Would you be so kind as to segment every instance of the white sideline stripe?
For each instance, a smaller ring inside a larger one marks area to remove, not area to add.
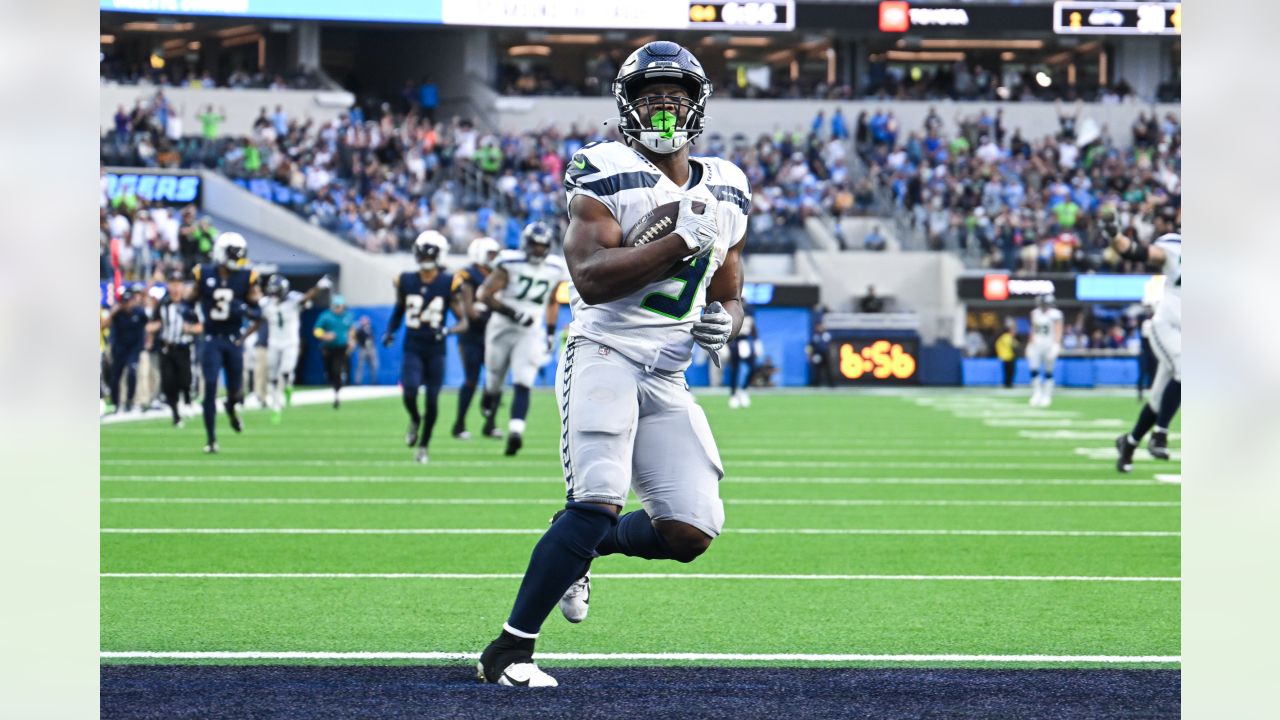
[[[1181,583],[1180,577],[1104,576],[1033,576],[1011,575],[886,575],[864,574],[754,574],[682,573],[640,573],[592,574],[595,579],[640,580],[662,579],[667,580],[695,579],[700,580],[850,581],[961,581],[984,582],[1134,582]],[[467,580],[498,579],[522,579],[522,573],[240,573],[100,573],[101,578],[156,579],[453,579]]]
[[[1161,483],[1180,484],[1182,483],[1182,478],[1181,474],[1156,474],[1155,479]]]
[[[551,498],[256,498],[205,498],[122,497],[101,499],[101,503],[124,504],[232,505],[477,505],[563,505],[563,500]],[[1182,503],[1175,501],[1128,501],[980,500],[922,499],[891,500],[878,499],[725,499],[723,503],[733,505],[784,506],[864,506],[879,507],[952,506],[975,507],[1063,507],[1162,508],[1179,507]]]
[[[1169,664],[1182,662],[1180,656],[1067,655],[903,654],[798,654],[784,653],[762,654],[730,653],[537,653],[536,659],[572,661],[668,661],[855,662],[1017,663]],[[477,660],[480,654],[475,652],[420,652],[374,651],[340,652],[318,651],[100,651],[100,659],[280,660]]]
[[[542,535],[546,528],[523,529],[519,528],[103,528],[99,531],[104,534],[123,534],[268,535]],[[734,528],[724,532],[730,534],[788,535],[858,535],[881,536],[1024,536],[1047,537],[1180,537],[1182,533],[1175,531],[1118,531],[927,529],[821,528]]]
[[[344,389],[342,400],[348,402],[401,396],[400,388],[393,386],[350,386]],[[169,408],[159,410],[148,410],[132,414],[121,413],[100,417],[100,423],[106,425],[139,422],[137,421],[171,419]],[[332,391],[327,388],[321,389],[296,391],[291,398],[291,403],[298,406],[327,404],[332,401]],[[249,408],[242,405],[240,411],[252,413],[264,409],[259,407]],[[167,434],[172,434],[172,430],[168,430]]]
[[[563,476],[473,476],[447,477],[348,475],[318,476],[314,475],[117,475],[103,474],[100,480],[105,483],[113,482],[200,483],[211,482],[242,483],[392,483],[425,484],[563,484]],[[1116,478],[1102,479],[1059,479],[884,477],[851,476],[847,477],[782,477],[729,475],[723,483],[822,485],[828,484],[877,485],[934,485],[1089,486],[1159,486],[1158,480]]]

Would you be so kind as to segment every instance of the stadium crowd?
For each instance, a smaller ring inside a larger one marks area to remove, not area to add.
[[[892,111],[865,112],[856,120],[855,143],[876,184],[890,192],[894,203],[926,237],[929,247],[981,254],[983,265],[1027,273],[1049,271],[1087,271],[1106,267],[1132,270],[1110,251],[1097,223],[1101,212],[1115,212],[1124,231],[1144,241],[1151,240],[1157,212],[1180,216],[1180,121],[1176,116],[1141,113],[1128,130],[1130,143],[1121,143],[1112,129],[1080,116],[1079,110],[1059,107],[1060,131],[1054,136],[1026,139],[1018,129],[1008,132],[1000,111],[969,116],[957,115],[952,131],[934,108],[919,129],[901,129]]]
[[[295,210],[313,222],[373,252],[403,251],[424,228],[440,228],[459,252],[472,237],[485,233],[514,247],[521,226],[536,219],[561,225],[565,220],[563,173],[568,158],[587,142],[614,137],[613,131],[588,133],[575,126],[502,136],[486,132],[467,119],[432,123],[414,111],[402,115],[385,108],[368,121],[360,108],[328,122],[288,117],[283,108],[262,108],[250,136],[226,137],[218,132],[223,115],[209,106],[198,116],[202,127],[199,135],[174,132],[175,112],[160,90],[147,101],[139,100],[131,112],[119,107],[113,129],[102,137],[103,164],[167,168],[213,167],[256,193]],[[818,213],[866,213],[872,205],[872,187],[852,181],[847,163],[849,128],[844,116],[836,110],[827,135],[822,117],[808,133],[802,131],[750,138],[711,133],[697,152],[727,157],[744,169],[753,187],[751,252],[794,250],[806,218]]]

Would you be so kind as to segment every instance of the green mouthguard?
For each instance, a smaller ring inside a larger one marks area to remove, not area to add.
[[[651,116],[651,128],[661,131],[664,138],[669,139],[673,137],[676,124],[676,117],[673,113],[666,111],[658,111]]]

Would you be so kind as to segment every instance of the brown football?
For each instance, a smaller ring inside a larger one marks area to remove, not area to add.
[[[669,235],[674,230],[679,213],[680,202],[674,201],[657,206],[643,216],[628,230],[623,239],[623,246],[630,247],[643,245]],[[668,277],[677,275],[687,267],[688,263],[676,261],[667,273]],[[700,214],[706,211],[706,203],[694,201],[691,206],[694,212]]]

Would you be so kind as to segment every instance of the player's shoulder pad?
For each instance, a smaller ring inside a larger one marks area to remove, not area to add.
[[[248,277],[250,285],[256,285],[259,281],[259,271],[256,269],[250,269]]]
[[[197,263],[192,269],[193,278],[197,281],[201,279],[203,265]]]
[[[1181,237],[1179,233],[1167,233],[1157,238],[1152,244],[1167,248],[1180,252],[1181,247]]]
[[[660,175],[652,165],[638,153],[625,145],[614,141],[604,141],[586,145],[574,154],[566,164],[564,187],[567,192],[584,191],[600,196],[610,196],[627,189],[654,187],[657,183]]]
[[[731,161],[715,157],[697,157],[709,170],[709,176],[705,181],[706,186],[718,201],[734,203],[745,216],[750,214],[751,200],[750,184],[744,172]]]
[[[527,262],[526,254],[520,250],[503,250],[500,254],[495,263],[496,268],[502,268],[508,265]]]
[[[467,274],[465,270],[460,270],[453,274],[450,284],[450,292],[457,292],[465,283],[467,278]]]
[[[561,272],[567,272],[567,264],[565,260],[562,256],[553,254],[546,257],[545,262],[549,266],[550,266]]]

